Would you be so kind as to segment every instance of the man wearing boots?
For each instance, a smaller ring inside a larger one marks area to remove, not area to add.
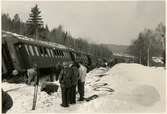
[[[82,62],[80,62],[79,66],[80,64],[79,70],[79,74],[78,87],[78,91],[80,96],[79,101],[83,101],[84,99],[84,90],[85,80],[87,72],[87,68],[84,66]]]
[[[70,99],[70,89],[72,85],[71,82],[72,75],[72,71],[71,68],[70,68],[68,63],[67,62],[63,62],[63,67],[60,73],[59,78],[60,85],[62,94],[62,102],[61,106],[64,107],[69,107]]]
[[[78,82],[79,76],[79,69],[78,71],[79,67],[79,65],[75,60],[71,66],[71,68],[73,72],[72,79],[71,77],[72,80],[71,81],[72,85],[70,91],[70,103],[72,104],[76,104],[76,87]]]

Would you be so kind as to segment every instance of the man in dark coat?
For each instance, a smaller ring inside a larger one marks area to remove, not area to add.
[[[73,74],[71,80],[71,84],[72,84],[70,92],[70,102],[71,104],[75,104],[76,102],[76,87],[78,82],[79,76],[79,72],[78,67],[79,69],[79,64],[78,63],[74,61],[72,65],[71,64],[71,68],[73,72]]]
[[[69,99],[70,93],[71,83],[72,71],[70,67],[69,69],[69,66],[67,62],[63,62],[63,68],[60,73],[59,77],[60,87],[61,85],[62,98],[62,102],[61,106],[64,107],[69,107],[70,97]]]
[[[57,81],[62,68],[63,67],[62,64],[58,63],[56,66],[55,75],[56,73],[56,81]]]

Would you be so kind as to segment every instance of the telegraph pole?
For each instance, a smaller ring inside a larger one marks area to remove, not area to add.
[[[38,27],[36,25],[35,32],[35,38],[37,42],[38,36]]]
[[[148,39],[148,43],[147,54],[147,66],[150,66],[150,47],[151,49],[150,39]]]
[[[141,48],[140,50],[140,65],[141,63]]]
[[[67,34],[67,33],[66,31],[64,38],[64,46],[66,44]]]
[[[147,53],[147,66],[149,66],[149,61],[150,53],[149,55],[150,51],[150,50],[148,46]]]

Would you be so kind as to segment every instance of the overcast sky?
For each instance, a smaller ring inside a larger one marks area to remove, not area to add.
[[[42,13],[43,20],[46,25],[47,23],[50,29],[51,29],[59,25],[63,25],[64,29],[71,33],[72,36],[77,37],[81,37],[86,39],[92,42],[99,43],[116,44],[120,44],[129,45],[133,39],[137,39],[138,33],[144,30],[144,28],[149,28],[154,29],[161,22],[165,24],[165,2],[151,1],[140,2],[134,1],[136,2],[129,1],[123,2],[119,1],[119,2],[114,1],[106,2],[66,2],[44,1],[38,2],[32,1],[16,2],[2,1],[2,13],[8,13],[12,18],[14,14],[18,13],[23,21],[27,20],[31,9],[37,2]]]

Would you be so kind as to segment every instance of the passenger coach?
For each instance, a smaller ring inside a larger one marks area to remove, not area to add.
[[[88,66],[90,66],[92,62],[91,56],[83,52],[79,52],[71,48],[66,47],[66,46],[55,43],[48,42],[44,41],[36,40],[20,35],[14,33],[2,31],[2,70],[3,74],[10,73],[11,73],[12,70],[15,69],[19,71],[25,70],[32,67],[34,63],[35,64],[38,64],[37,65],[41,72],[42,71],[46,72],[49,71],[56,71],[56,67],[64,61],[72,62],[72,60],[81,61],[87,65]],[[55,70],[50,70],[53,69]]]

